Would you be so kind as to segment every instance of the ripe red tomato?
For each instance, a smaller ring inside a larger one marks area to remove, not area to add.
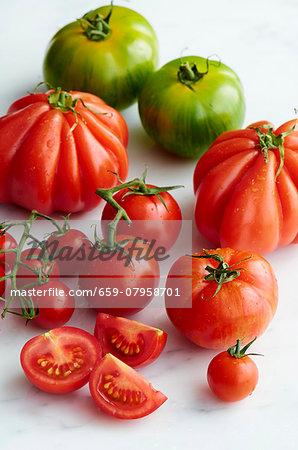
[[[93,209],[101,199],[93,193],[99,187],[109,188],[116,184],[117,180],[111,172],[117,172],[122,179],[126,179],[128,168],[128,160],[126,150],[128,132],[125,120],[118,112],[93,95],[76,91],[62,92],[57,90],[44,93],[31,94],[18,100],[11,105],[6,116],[0,118],[0,132],[1,136],[0,149],[1,164],[0,169],[0,203],[17,204],[30,210],[35,209],[46,214],[58,211],[74,212]]]
[[[46,248],[50,258],[52,255],[59,266],[60,276],[72,276],[82,272],[82,267],[86,262],[86,256],[90,244],[85,234],[79,230],[75,229],[69,229],[65,234],[61,235],[57,232],[51,234],[46,242]]]
[[[263,254],[269,253],[278,247],[287,245],[297,239],[298,223],[298,119],[286,123],[273,132],[264,127],[269,122],[261,122],[254,124],[243,130],[229,131],[220,135],[199,161],[194,172],[194,189],[196,196],[195,218],[197,226],[201,234],[211,242],[222,247],[251,250]],[[284,165],[278,174],[281,160],[278,145],[284,138]],[[279,137],[281,133],[288,132],[295,125],[295,130],[285,137]],[[259,132],[253,127],[259,127]]]
[[[129,226],[122,218],[118,224],[117,229],[117,234],[127,234],[144,239],[148,240],[149,242],[156,241],[156,246],[161,246],[168,250],[171,248],[178,238],[181,228],[181,223],[182,217],[180,208],[178,204],[169,192],[163,192],[159,194],[165,203],[166,207],[156,195],[141,195],[131,194],[123,198],[126,193],[131,192],[128,188],[117,192],[113,197],[121,207],[125,210],[132,222]],[[102,212],[101,223],[103,235],[106,236],[108,224],[116,216],[117,211],[107,202]],[[150,188],[155,186],[146,183],[146,187]]]
[[[84,270],[79,277],[79,287],[82,292],[85,292],[85,297],[90,305],[100,312],[116,315],[131,315],[143,309],[154,298],[154,289],[159,286],[160,272],[159,265],[148,245],[129,236],[118,236],[118,242],[128,239],[134,239],[126,244],[122,249],[130,255],[130,259],[120,250],[107,253],[96,249],[85,266]]]
[[[55,280],[56,281],[50,281],[36,288],[36,296],[32,295],[31,297],[34,303],[39,309],[38,315],[29,321],[41,328],[50,329],[60,327],[66,323],[71,317],[74,311],[75,303],[73,295],[70,295],[70,291],[65,284]]]
[[[258,370],[256,365],[252,359],[247,355],[238,357],[232,356],[228,351],[224,351],[214,357],[208,366],[207,375],[207,380],[211,389],[217,397],[226,402],[233,402],[241,400],[252,394],[258,382]]]
[[[212,272],[219,266],[218,262],[210,258],[204,259],[187,256],[180,257],[171,268],[167,279],[166,288],[172,288],[173,293],[179,291],[180,297],[171,296],[166,292],[166,306],[168,316],[177,329],[193,342],[202,347],[217,349],[227,348],[233,344],[239,336],[245,337],[245,342],[252,340],[255,336],[259,336],[266,330],[276,311],[278,299],[278,288],[276,278],[270,264],[263,258],[254,252],[240,251],[227,248],[207,251],[208,254],[221,256],[224,262],[233,270],[238,271],[239,276],[223,283],[219,291],[214,295],[218,287],[218,283],[204,278],[210,275],[210,271],[205,269],[209,267]],[[217,280],[221,274],[217,273]],[[228,269],[227,276],[231,275]]]
[[[91,396],[98,407],[110,415],[122,419],[135,419],[143,417],[151,413],[161,406],[168,399],[161,391],[156,391],[146,379],[132,368],[127,365],[112,355],[108,354],[98,361],[90,376],[89,384]]]
[[[5,280],[1,280],[3,281],[0,281],[0,297],[2,296],[5,290]],[[5,276],[5,272],[4,269],[0,264],[0,279]]]
[[[87,383],[91,372],[98,358],[101,358],[102,354],[100,346],[97,340],[92,335],[85,331],[78,328],[70,327],[60,327],[30,339],[24,346],[21,352],[20,359],[22,367],[26,376],[35,386],[44,391],[57,394],[61,394],[71,392],[78,389]]]
[[[46,278],[47,276],[51,279],[55,278],[59,278],[60,274],[58,265],[55,261],[45,264],[42,260],[42,250],[38,248],[33,249],[27,249],[22,252],[20,260],[28,266],[41,272],[42,278]],[[27,268],[19,264],[16,277],[17,281],[17,286],[20,290],[24,286],[31,283],[38,283],[38,276],[34,272]]]
[[[99,313],[97,317],[94,334],[99,341],[103,350],[103,354],[111,353],[112,354],[127,364],[132,367],[139,367],[147,365],[153,362],[161,353],[165,346],[167,338],[167,334],[160,330],[144,324],[124,318],[111,316],[107,314]]]
[[[5,250],[5,251],[9,250],[16,249],[18,244],[17,243],[15,239],[10,234],[6,232],[2,232],[1,234],[0,232],[0,250]],[[13,265],[15,260],[15,254],[13,253],[0,253],[0,265],[5,263],[5,267],[6,271],[12,268]]]

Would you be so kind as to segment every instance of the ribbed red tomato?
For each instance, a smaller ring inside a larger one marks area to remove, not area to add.
[[[222,247],[230,247],[238,249],[252,250],[262,254],[268,253],[279,247],[298,241],[298,119],[285,123],[276,130],[267,122],[258,122],[243,130],[228,131],[220,135],[199,161],[194,172],[194,189],[196,196],[195,218],[197,226],[201,234],[211,242]]]
[[[17,204],[30,210],[34,209],[47,214],[57,211],[75,212],[94,208],[101,199],[93,193],[97,187],[107,188],[115,185],[116,178],[110,171],[117,172],[122,179],[126,179],[128,168],[128,160],[126,150],[128,132],[125,120],[118,112],[93,95],[74,91],[66,92],[58,90],[32,94],[19,99],[11,105],[6,116],[0,118],[0,156],[1,160],[0,171],[0,202],[8,204]]]

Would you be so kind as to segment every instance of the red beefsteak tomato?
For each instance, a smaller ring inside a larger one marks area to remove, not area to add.
[[[35,209],[42,213],[49,214],[55,211],[75,212],[93,209],[101,199],[93,193],[99,187],[111,187],[115,185],[115,177],[111,172],[117,172],[122,179],[126,179],[128,168],[128,160],[126,150],[128,132],[125,120],[118,112],[93,95],[76,91],[65,92],[58,88],[57,90],[27,95],[11,105],[6,116],[0,118],[0,156],[1,160],[0,171],[0,202],[8,204],[16,204],[31,210]]]
[[[298,239],[298,119],[283,124],[276,130],[267,122],[258,122],[243,130],[228,131],[220,135],[199,161],[194,172],[194,190],[196,195],[195,218],[198,229],[203,236],[216,245],[255,251],[262,254],[269,253],[278,247],[287,245]]]

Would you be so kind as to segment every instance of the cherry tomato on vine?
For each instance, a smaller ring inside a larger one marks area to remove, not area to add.
[[[248,347],[253,341],[248,344],[245,348],[240,351],[240,340],[237,340],[237,344],[225,351],[215,356],[209,364],[207,372],[207,380],[211,389],[217,397],[226,402],[233,402],[241,400],[252,394],[258,382],[258,370],[256,365],[254,362],[245,352]]]
[[[5,251],[9,250],[16,249],[18,244],[17,243],[13,236],[7,232],[0,232],[0,250]],[[5,269],[6,271],[12,268],[13,265],[15,260],[15,254],[13,253],[0,253],[0,266],[1,264],[5,265]]]
[[[23,265],[19,265],[16,276],[17,286],[19,288],[21,288],[28,284],[35,283],[39,284],[38,274],[39,273],[42,280],[52,279],[59,278],[60,274],[58,265],[55,261],[51,262],[50,261],[44,262],[43,259],[43,251],[38,248],[33,249],[25,249],[21,254],[20,262],[25,264],[32,269],[34,269],[37,273],[35,273],[31,270]]]
[[[167,334],[161,330],[152,327],[126,318],[112,316],[107,314],[99,313],[97,317],[94,334],[99,341],[103,350],[103,354],[110,353],[132,367],[139,367],[147,365],[153,362],[161,353],[166,343],[167,338]]]
[[[59,327],[29,340],[22,349],[20,359],[22,367],[26,376],[35,386],[44,391],[57,394],[61,394],[71,392],[78,389],[87,383],[91,372],[98,358],[101,358],[102,352],[99,344],[95,337],[82,329],[71,327]]]
[[[109,415],[122,419],[135,419],[143,417],[151,413],[161,406],[168,399],[161,391],[156,391],[146,379],[132,368],[127,365],[112,355],[108,354],[98,361],[90,376],[89,385],[91,395],[97,406]]]
[[[5,280],[1,280],[3,281],[0,281],[0,296],[2,296],[5,290]],[[5,272],[4,268],[0,265],[0,279],[5,276]]]

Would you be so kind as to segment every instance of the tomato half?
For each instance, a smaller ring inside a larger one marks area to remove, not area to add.
[[[147,240],[151,243],[155,242],[155,247],[163,247],[168,251],[176,241],[180,233],[182,216],[180,208],[178,204],[171,194],[167,192],[163,192],[159,194],[166,206],[166,208],[162,202],[156,195],[137,195],[132,193],[124,198],[122,197],[130,191],[127,188],[117,192],[113,197],[121,207],[125,210],[132,222],[129,226],[123,219],[117,224],[117,234],[127,234]],[[107,202],[102,212],[101,223],[103,234],[106,237],[108,224],[116,215],[117,211]],[[146,187],[150,188],[156,186],[146,184]]]
[[[167,334],[161,330],[126,318],[112,316],[107,314],[99,313],[97,317],[94,334],[99,341],[103,350],[103,354],[111,353],[112,354],[127,364],[132,367],[139,367],[147,365],[153,362],[161,353],[165,346],[167,338]]]
[[[276,277],[270,264],[263,258],[254,252],[240,251],[227,248],[223,249],[219,248],[215,250],[207,250],[209,255],[218,255],[222,257],[224,262],[230,268],[227,272],[228,277],[232,270],[239,272],[237,277],[223,283],[216,294],[219,285],[216,281],[204,279],[218,267],[219,263],[210,257],[206,258],[205,252],[192,256],[182,256],[174,263],[169,272],[166,287],[179,290],[180,297],[165,296],[166,306],[168,316],[176,328],[195,344],[203,347],[217,349],[228,348],[241,336],[247,342],[260,335],[266,330],[276,311],[278,300],[278,289]],[[195,257],[204,255],[204,259]],[[217,272],[216,277],[221,276]]]
[[[70,327],[60,327],[30,339],[24,346],[21,352],[20,359],[22,367],[26,376],[35,386],[44,391],[57,394],[61,394],[71,392],[78,389],[87,383],[91,372],[98,358],[101,358],[102,353],[99,343],[92,335],[85,331],[78,328]]]
[[[43,259],[43,252],[39,247],[34,249],[26,249],[21,253],[20,262],[26,264],[28,268],[20,264],[17,270],[16,276],[17,286],[20,289],[28,284],[35,283],[39,283],[38,274],[39,272],[42,280],[51,279],[55,279],[59,278],[60,274],[58,265],[55,261],[51,262],[50,261],[46,262]],[[35,270],[30,270],[30,268]]]
[[[57,32],[50,42],[43,65],[44,79],[55,86],[61,86],[65,89],[73,89],[89,92],[99,96],[110,105],[119,110],[128,106],[135,101],[146,78],[156,67],[158,62],[158,44],[156,36],[150,24],[138,13],[130,9],[120,6],[103,6],[90,12],[81,19],[67,25]],[[101,34],[93,31],[101,26]]]
[[[0,232],[0,249],[1,251],[5,251],[9,250],[16,249],[18,245],[15,239],[10,234],[6,232],[2,232],[1,234]],[[13,253],[0,253],[0,265],[3,264],[5,265],[5,269],[6,271],[12,268],[13,265],[15,260],[15,254]]]
[[[154,253],[150,250],[149,245],[137,240],[133,237],[129,236],[118,236],[117,242],[128,240],[127,244],[123,247],[123,251],[112,251],[108,253],[95,249],[92,255],[89,255],[89,259],[84,266],[84,270],[79,277],[79,287],[89,304],[99,312],[116,315],[127,315],[134,314],[142,309],[150,303],[154,296],[154,289],[159,286],[160,272],[159,265],[155,257]],[[123,252],[128,252],[129,259]]]
[[[58,89],[44,93],[31,94],[18,100],[11,105],[6,116],[0,117],[0,156],[1,160],[0,171],[0,202],[8,204],[16,204],[31,210],[35,209],[42,213],[49,214],[55,211],[75,212],[93,209],[101,199],[93,193],[99,187],[111,187],[116,184],[115,177],[110,171],[117,172],[122,179],[126,179],[128,168],[128,160],[126,150],[128,132],[125,120],[118,112],[93,95],[80,92],[71,92],[67,93]]]
[[[146,379],[132,368],[127,365],[112,355],[108,354],[97,363],[92,372],[90,377],[89,384],[91,395],[97,406],[109,415],[122,419],[135,419],[143,417],[151,413],[161,406],[168,399],[161,391],[156,391]]]
[[[218,61],[214,61],[195,56],[189,56],[176,59],[168,63],[148,77],[139,97],[139,114],[145,130],[155,143],[167,150],[184,157],[200,157],[207,149],[218,135],[227,130],[236,128],[242,125],[245,109],[242,85],[237,75],[229,67]]]
[[[203,236],[211,242],[219,246],[250,250],[263,254],[271,252],[278,247],[285,246],[298,239],[298,120],[291,120],[274,131],[264,127],[272,125],[265,121],[256,123],[243,130],[228,131],[217,138],[210,148],[199,161],[194,172],[194,190],[196,195],[195,218],[198,229]],[[282,139],[284,150],[284,161],[282,165],[278,146]],[[280,133],[288,132],[295,126],[295,130],[283,138]],[[255,128],[259,127],[259,134]]]

